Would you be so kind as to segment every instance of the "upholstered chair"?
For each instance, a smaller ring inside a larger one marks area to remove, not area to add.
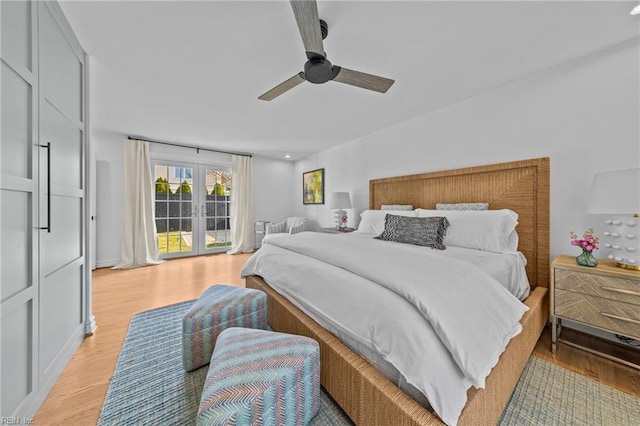
[[[306,217],[288,217],[288,218],[280,222],[268,225],[267,226],[263,242],[271,238],[284,235],[291,234],[295,234],[301,232],[306,231]]]

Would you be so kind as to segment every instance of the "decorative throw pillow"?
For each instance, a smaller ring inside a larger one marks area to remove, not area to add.
[[[381,210],[386,210],[405,211],[409,211],[413,210],[413,205],[381,205]]]
[[[436,203],[436,210],[488,210],[490,204],[486,203],[462,203],[450,204]]]
[[[438,216],[422,218],[410,217],[387,214],[385,218],[385,227],[383,232],[375,238],[386,241],[391,241],[435,248],[441,250],[447,249],[443,244],[443,240],[449,223],[445,217],[438,217]]]

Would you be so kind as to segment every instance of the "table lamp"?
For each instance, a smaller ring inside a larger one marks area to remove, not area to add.
[[[329,206],[330,209],[338,209],[335,213],[336,225],[336,229],[343,230],[347,229],[347,212],[343,209],[349,209],[352,207],[350,197],[348,192],[333,192],[330,197]]]
[[[640,221],[639,217],[640,209],[640,168],[599,173],[594,176],[587,210],[588,214],[605,214],[613,216],[605,221],[605,228],[603,242],[604,247],[610,249],[609,259],[615,260],[617,266],[640,271]]]

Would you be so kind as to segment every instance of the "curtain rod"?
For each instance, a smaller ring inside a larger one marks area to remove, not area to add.
[[[139,140],[152,143],[167,145],[185,148],[194,149],[199,153],[200,150],[213,152],[234,155],[238,155],[243,156],[252,157],[252,154],[232,152],[200,147],[194,146],[185,145],[176,143],[153,140],[150,140],[145,138],[129,136],[128,137],[129,140]]]

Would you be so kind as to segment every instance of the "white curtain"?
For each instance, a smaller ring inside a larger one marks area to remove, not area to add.
[[[226,253],[231,254],[236,254],[244,252],[250,252],[254,250],[253,215],[253,174],[252,157],[237,155],[232,155],[232,177],[231,200],[231,238],[232,248]]]
[[[123,218],[121,242],[121,262],[112,269],[132,268],[157,264],[164,262],[159,256],[154,213],[154,184],[149,155],[149,143],[144,141],[126,139],[124,143],[124,179],[123,202]]]

